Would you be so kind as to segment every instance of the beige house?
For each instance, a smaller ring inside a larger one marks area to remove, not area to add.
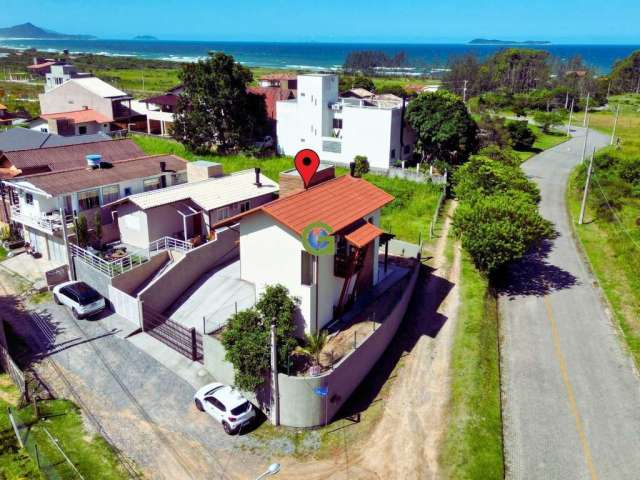
[[[165,238],[175,239],[188,242],[195,246],[204,243],[213,236],[211,226],[228,218],[244,212],[273,200],[278,191],[277,183],[266,177],[261,175],[259,169],[242,171],[227,175],[223,175],[221,164],[204,161],[198,161],[187,164],[187,183],[164,189],[160,191],[140,193],[121,199],[112,206],[117,208],[118,224],[122,243],[140,248],[148,248],[152,243]]]

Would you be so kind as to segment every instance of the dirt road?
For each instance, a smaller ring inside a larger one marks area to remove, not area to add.
[[[449,206],[440,238],[437,243],[430,264],[434,270],[421,278],[405,321],[392,348],[400,348],[405,351],[403,368],[399,369],[388,396],[385,400],[384,413],[370,436],[357,445],[351,445],[346,456],[343,452],[332,460],[301,463],[289,460],[282,461],[283,467],[280,477],[287,479],[301,478],[312,479],[438,479],[438,449],[446,423],[446,406],[448,402],[450,375],[450,355],[458,303],[458,283],[460,267],[460,248],[456,246],[452,265],[447,264],[446,254],[447,236],[451,222],[450,218],[454,205]]]

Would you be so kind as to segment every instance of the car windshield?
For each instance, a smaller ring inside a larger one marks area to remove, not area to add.
[[[248,401],[247,401],[242,404],[236,407],[231,410],[231,414],[235,415],[239,415],[249,410],[250,405]]]
[[[100,294],[88,285],[85,283],[81,282],[71,286],[71,290],[76,294],[79,300],[80,305],[87,305],[93,303],[101,298]]]

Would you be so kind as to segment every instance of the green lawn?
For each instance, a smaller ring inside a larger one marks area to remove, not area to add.
[[[570,139],[565,134],[560,132],[546,133],[542,132],[538,126],[530,125],[529,127],[536,135],[536,140],[531,149],[522,151],[516,151],[522,162],[543,151],[558,145]]]
[[[447,478],[459,480],[474,479],[490,480],[503,478],[503,456],[499,366],[498,317],[496,299],[490,294],[487,280],[475,268],[468,254],[463,251],[460,286],[460,304],[452,352],[451,366],[452,378],[448,425],[439,459]]]
[[[38,479],[45,478],[39,471],[35,462],[35,444],[37,444],[42,468],[49,478],[73,479],[78,477],[52,443],[45,431],[45,427],[55,437],[66,454],[85,478],[95,478],[114,480],[129,478],[110,446],[102,438],[86,431],[80,411],[71,401],[63,400],[39,401],[40,421],[35,418],[32,405],[18,410],[16,406],[19,396],[17,391],[6,374],[1,374],[0,379],[0,425],[2,448],[0,455],[1,478],[12,479]],[[20,450],[6,412],[9,405],[13,408],[18,422],[22,427],[23,439],[26,439],[26,450]]]
[[[417,243],[420,236],[424,239],[428,235],[429,225],[435,210],[441,187],[430,184],[419,184],[405,180],[380,176],[367,173],[366,179],[396,197],[396,200],[382,210],[382,226],[385,230],[395,234],[399,239]],[[289,157],[271,157],[260,159],[243,155],[235,155],[223,156],[213,154],[205,155],[195,155],[187,150],[183,145],[172,140],[154,137],[142,136],[133,136],[134,141],[148,154],[172,153],[188,160],[204,159],[221,163],[226,174],[259,166],[264,174],[273,180],[278,181],[280,172],[293,168],[293,160]],[[344,168],[337,168],[337,174],[342,175],[348,171]]]

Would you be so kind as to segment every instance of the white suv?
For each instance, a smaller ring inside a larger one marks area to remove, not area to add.
[[[65,282],[54,287],[53,292],[53,297],[56,304],[65,305],[71,309],[75,318],[83,318],[102,311],[106,307],[105,299],[96,291],[84,282],[72,281]]]
[[[244,426],[248,425],[256,415],[256,413],[251,403],[244,398],[238,391],[229,386],[219,383],[213,383],[205,386],[197,391],[194,397],[195,404],[198,410],[206,412],[219,422],[221,423],[226,433],[231,435],[236,433]]]

